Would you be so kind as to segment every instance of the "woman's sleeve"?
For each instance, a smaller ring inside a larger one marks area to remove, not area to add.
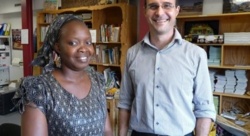
[[[95,72],[98,74],[96,74],[99,81],[99,85],[101,90],[104,91],[105,94],[105,82],[104,75],[102,73],[98,72]]]
[[[25,106],[27,105],[35,108],[39,108],[45,115],[46,109],[46,103],[47,99],[46,94],[46,87],[44,82],[41,78],[32,76],[30,76],[22,79],[19,87],[12,100],[15,106],[15,108],[18,108],[20,113],[23,113],[25,110]]]

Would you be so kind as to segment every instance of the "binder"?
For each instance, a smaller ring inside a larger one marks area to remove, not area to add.
[[[6,23],[6,29],[4,33],[5,36],[9,36],[10,35],[10,31],[11,25],[10,23]]]
[[[0,24],[0,35],[3,35],[4,33],[4,28],[5,24],[3,23],[4,24]]]

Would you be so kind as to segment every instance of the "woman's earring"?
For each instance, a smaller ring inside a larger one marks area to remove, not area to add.
[[[61,60],[60,56],[56,55],[54,61],[57,68],[61,68]]]

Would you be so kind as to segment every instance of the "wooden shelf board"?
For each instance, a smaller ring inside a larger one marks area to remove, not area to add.
[[[92,22],[92,19],[85,19],[82,21],[87,22]]]
[[[222,46],[224,44],[212,43],[193,43],[200,46]]]
[[[96,42],[96,44],[121,44],[121,42]]]
[[[234,44],[223,44],[223,46],[240,46],[238,47],[243,46],[250,46],[250,44],[240,43],[236,43]]]
[[[98,65],[103,66],[116,67],[120,67],[120,65],[114,64],[110,64],[96,63],[90,62],[89,66],[90,65]]]
[[[212,65],[207,66],[210,68],[214,68],[225,69],[239,69],[246,70],[250,70],[250,66],[220,66]]]
[[[4,50],[0,50],[0,53],[3,53],[10,52],[10,50],[6,50],[8,49]]]
[[[9,38],[11,36],[0,36],[0,38]]]
[[[250,46],[250,44],[242,43],[226,44],[222,44],[224,43],[220,44],[214,43],[216,44],[212,43],[193,43],[200,46],[240,46],[238,47],[243,46]]]
[[[204,15],[181,15],[177,16],[177,19],[183,19],[198,18],[203,18],[206,17],[204,18],[215,17],[223,17],[234,16],[238,16],[243,15],[241,16],[246,15],[250,15],[250,12],[241,12],[239,13],[230,13],[218,14]]]
[[[120,7],[120,8],[127,5],[126,3],[117,3],[113,4],[101,5],[88,6],[78,7],[68,8],[56,10],[49,10],[41,12],[42,13],[54,14],[58,14],[70,12],[72,13],[75,12],[79,12],[88,11],[90,12],[94,10],[101,10],[107,8]]]
[[[47,26],[51,24],[49,23],[38,23],[38,25],[43,26]]]
[[[225,93],[213,92],[214,95],[225,96],[230,97],[239,98],[250,99],[250,96],[249,95],[245,95],[231,94]]]

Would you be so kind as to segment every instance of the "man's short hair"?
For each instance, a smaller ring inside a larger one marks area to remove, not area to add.
[[[147,0],[144,0],[144,7],[148,6],[147,5]],[[177,6],[179,6],[179,0],[174,0],[176,1],[175,4]]]

